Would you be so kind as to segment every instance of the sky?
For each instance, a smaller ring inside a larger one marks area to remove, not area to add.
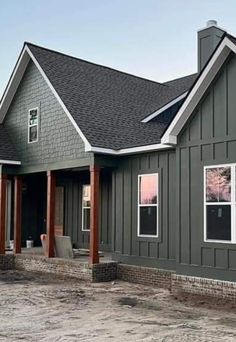
[[[1,7],[0,14],[0,98],[4,90],[24,42],[27,41],[56,50],[90,61],[156,81],[162,82],[196,72],[197,66],[197,30],[205,26],[207,20],[214,19],[218,21],[218,25],[236,36],[236,0],[230,0],[94,0],[0,0]]]

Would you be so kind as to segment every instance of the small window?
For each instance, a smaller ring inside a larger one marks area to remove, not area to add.
[[[39,113],[38,108],[34,108],[34,109],[29,110],[28,123],[28,142],[30,143],[37,142],[38,140],[38,129],[39,117]]]
[[[158,237],[158,174],[147,174],[145,175],[139,175],[138,178],[138,236],[149,237]]]
[[[90,229],[90,185],[83,185],[82,190],[82,231],[89,231]]]
[[[235,216],[236,212],[235,189],[235,164],[231,164],[229,165],[224,165],[208,167],[205,167],[204,182],[204,232],[205,241],[226,242],[235,242]]]

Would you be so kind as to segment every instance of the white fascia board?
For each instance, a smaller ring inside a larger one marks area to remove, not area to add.
[[[8,84],[5,90],[2,98],[0,104],[0,122],[2,123],[3,120],[7,112],[13,98],[21,80],[23,76],[27,66],[30,59],[30,57],[26,52],[26,48],[24,48],[20,55],[17,63],[12,74]]]
[[[57,100],[68,117],[76,130],[79,134],[85,145],[85,150],[91,146],[90,144],[82,132],[72,116],[65,105],[47,77],[40,65],[30,50],[26,44],[26,50],[32,60],[36,66],[46,82],[49,87]]]
[[[38,62],[26,44],[20,56],[10,80],[0,104],[0,122],[2,123],[10,105],[13,98],[21,80],[28,64],[29,60],[31,59],[37,68],[47,84],[57,100],[68,117],[76,130],[79,134],[85,145],[85,149],[89,149],[91,146],[90,144],[80,129],[70,113],[49,80]]]
[[[171,146],[160,144],[155,144],[151,145],[141,146],[137,147],[127,148],[116,150],[107,148],[95,147],[91,146],[91,148],[85,151],[88,152],[99,153],[103,154],[114,155],[116,156],[133,154],[137,153],[148,152],[153,151],[166,149],[173,148],[173,146]]]
[[[21,162],[19,161],[5,160],[0,160],[0,164],[4,164],[15,165],[21,165]]]
[[[188,93],[188,91],[186,91],[186,92],[174,99],[168,103],[164,106],[159,109],[155,112],[151,114],[142,120],[141,122],[146,123],[150,121],[157,116],[171,107],[175,104],[177,103],[186,97]]]
[[[200,100],[209,86],[231,51],[236,52],[236,47],[226,36],[220,45],[203,71],[201,75],[188,95],[185,101],[178,112],[163,136],[161,140],[161,144],[172,144],[172,145],[177,143],[177,137],[183,127],[194,110],[198,104]]]

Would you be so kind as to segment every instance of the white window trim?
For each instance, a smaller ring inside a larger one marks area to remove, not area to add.
[[[203,174],[204,180],[204,189],[203,193],[204,199],[203,197],[204,209],[203,207],[204,213],[204,242],[217,243],[231,244],[235,244],[236,242],[236,225],[235,227],[236,219],[235,217],[236,213],[236,197],[235,199],[236,193],[235,189],[236,183],[235,185],[236,176],[235,178],[236,167],[236,163],[228,163],[226,164],[210,165],[204,166],[204,170]],[[219,167],[230,167],[231,169],[231,201],[229,202],[207,202],[206,199],[206,170],[212,168],[217,168]],[[231,240],[223,240],[207,239],[207,234],[206,209],[207,205],[230,205],[231,209]]]
[[[28,144],[30,144],[38,142],[39,136],[39,122],[40,118],[39,107],[34,107],[36,108],[32,108],[28,110]],[[36,110],[37,112],[38,117],[38,121],[37,124],[32,125],[31,126],[29,122],[30,116],[30,112]],[[30,128],[36,126],[37,126],[37,140],[31,141],[30,140]]]
[[[82,231],[85,232],[90,232],[90,229],[84,229],[84,209],[90,209],[91,211],[91,206],[87,207],[89,206],[83,206],[83,190],[85,186],[90,186],[90,184],[83,184],[82,187]]]
[[[157,173],[150,173],[148,174],[139,174],[138,177],[138,194],[137,198],[138,200],[138,204],[137,209],[138,207],[137,214],[137,235],[138,237],[147,238],[158,238],[158,226],[159,215],[158,211],[159,207],[159,194],[158,190],[159,186],[159,174]],[[139,203],[140,189],[140,178],[143,176],[153,176],[153,175],[157,176],[157,203],[155,204],[141,204]],[[144,207],[147,206],[149,207],[152,206],[157,208],[156,213],[157,211],[157,224],[156,231],[157,233],[154,235],[152,235],[140,234],[140,207]]]

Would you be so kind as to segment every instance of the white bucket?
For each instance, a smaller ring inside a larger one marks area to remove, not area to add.
[[[13,250],[14,246],[14,240],[10,240],[10,245],[9,243],[10,250]]]
[[[34,241],[32,240],[26,240],[26,248],[33,248],[34,244]]]

